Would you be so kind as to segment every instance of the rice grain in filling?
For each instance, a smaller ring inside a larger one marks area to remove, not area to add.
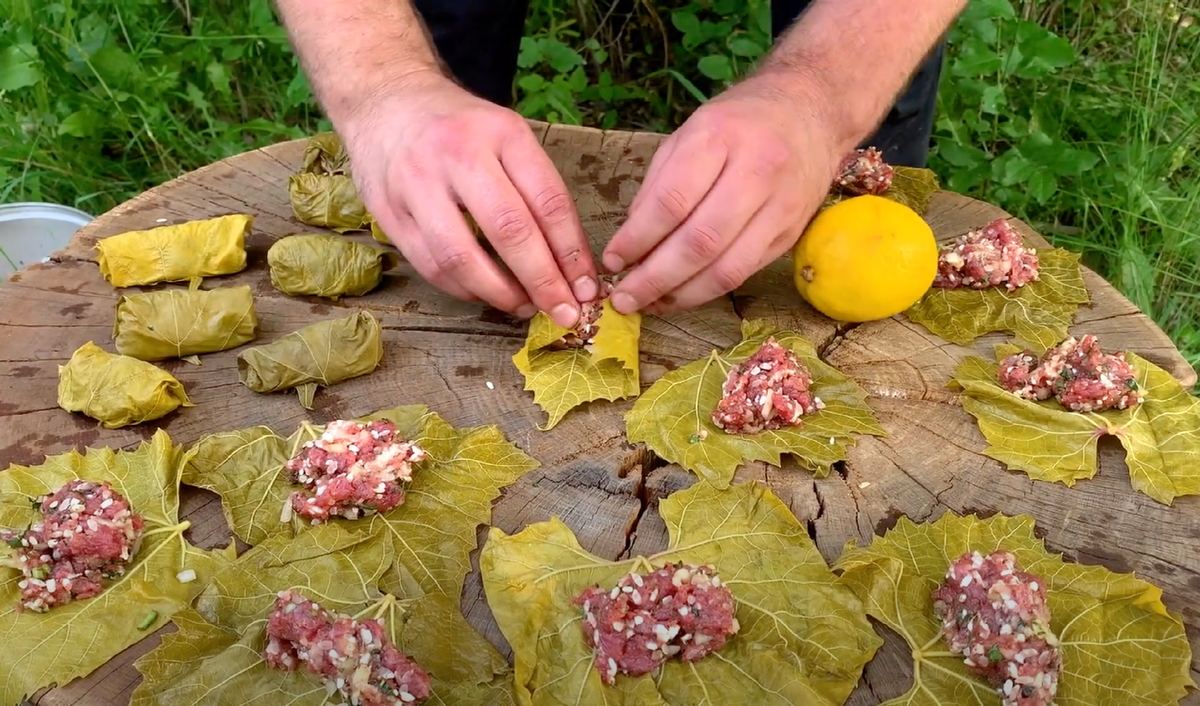
[[[302,485],[304,490],[291,493],[285,517],[292,512],[316,523],[334,517],[355,518],[389,511],[403,504],[405,496],[402,484],[412,480],[413,465],[424,460],[428,454],[415,444],[401,439],[394,424],[386,419],[363,423],[346,420],[336,420],[329,423],[319,438],[305,443],[300,450],[283,468],[287,481]]]
[[[1053,704],[1062,667],[1057,638],[1050,628],[1051,615],[1046,600],[1046,585],[1041,579],[1018,568],[1014,554],[997,550],[986,557],[976,552],[966,553],[952,563],[941,586],[933,594],[934,609],[942,622],[942,636],[949,650],[962,656],[970,671],[987,679],[997,690],[1004,706],[1049,706]]]
[[[1121,353],[1105,354],[1094,335],[1084,335],[1080,340],[1070,337],[1040,356],[1028,350],[1008,356],[1000,362],[997,375],[1001,387],[1025,399],[1043,401],[1052,397],[1069,410],[1077,412],[1095,412],[1133,407],[1145,399],[1136,379],[1136,372]]]
[[[731,369],[722,388],[723,395],[711,417],[714,424],[726,432],[748,434],[800,425],[802,416],[824,408],[824,403],[811,392],[811,375],[793,352],[780,345],[772,336],[749,358]]]
[[[357,620],[330,612],[297,591],[289,590],[279,593],[266,627],[267,643],[263,656],[268,666],[274,669],[293,671],[303,664],[310,673],[318,676],[325,685],[349,700],[351,706],[397,706],[424,702],[431,694],[431,678],[419,665],[399,651],[387,636],[380,621],[372,619]]]
[[[599,291],[597,297],[590,301],[582,303],[580,319],[572,329],[561,338],[546,347],[552,350],[566,350],[586,347],[591,345],[599,331],[599,320],[603,312],[603,304],[611,295],[615,289],[615,283],[612,276],[601,276],[598,281]]]
[[[958,239],[949,247],[942,250],[939,256],[938,269],[932,287],[951,289],[963,288],[984,289],[1003,285],[1009,293],[1039,278],[1039,261],[1035,249],[1024,247],[1021,235],[1003,218],[999,218],[980,229],[973,230]]]
[[[20,609],[44,612],[77,599],[91,598],[102,592],[105,580],[121,577],[137,552],[144,529],[144,519],[132,511],[128,502],[107,483],[76,479],[69,482],[53,493],[39,497],[33,502],[44,516],[24,531],[0,530],[0,538],[14,550],[10,564],[22,571],[23,577],[18,583],[21,595]]]
[[[594,664],[604,684],[612,686],[618,673],[636,677],[650,673],[676,655],[685,662],[695,662],[720,649],[739,629],[732,594],[711,567],[682,564],[669,564],[648,574],[627,573],[611,590],[594,584],[574,600],[583,612],[582,628],[586,642],[595,651]]]
[[[881,195],[889,190],[894,176],[894,168],[884,161],[881,151],[873,147],[859,149],[844,158],[840,165],[834,186],[847,193],[858,195]]]

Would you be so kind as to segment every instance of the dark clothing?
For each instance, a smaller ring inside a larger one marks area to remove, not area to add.
[[[516,63],[529,0],[415,0],[415,5],[426,23],[438,51],[458,81],[469,90],[489,100],[505,106],[512,106],[512,85],[516,70]],[[887,162],[898,165],[924,167],[928,153],[936,105],[937,89],[946,45],[940,43],[914,76],[907,91],[898,99],[875,134],[863,143],[881,149]],[[777,38],[811,4],[812,0],[773,0],[772,9],[773,34]]]

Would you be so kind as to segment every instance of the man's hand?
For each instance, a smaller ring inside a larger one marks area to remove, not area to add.
[[[841,158],[854,147],[844,143],[814,84],[808,86],[795,75],[765,72],[736,85],[699,108],[657,151],[625,222],[605,250],[604,265],[615,272],[639,262],[620,283],[611,301],[622,314],[645,308],[658,313],[694,307],[736,289],[751,275],[788,251],[825,198]]]
[[[364,204],[418,272],[435,286],[460,299],[484,301],[497,308],[527,318],[542,309],[559,325],[572,326],[578,321],[579,303],[597,296],[596,273],[589,246],[568,189],[526,122],[514,112],[473,96],[437,72],[415,72],[367,102],[339,126],[352,161],[352,171]],[[462,208],[471,214],[511,272],[505,271],[486,253],[464,219]]]

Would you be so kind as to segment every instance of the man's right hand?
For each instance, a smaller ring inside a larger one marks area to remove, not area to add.
[[[594,261],[570,192],[525,120],[513,111],[474,96],[440,74],[431,71],[408,74],[401,85],[394,85],[362,103],[336,127],[347,146],[354,178],[364,204],[407,259],[423,277],[446,293],[464,300],[480,300],[524,319],[545,310],[558,325],[573,326],[579,318],[579,303],[595,298],[598,288]],[[471,231],[461,209],[469,212],[512,273],[508,273],[491,259]]]

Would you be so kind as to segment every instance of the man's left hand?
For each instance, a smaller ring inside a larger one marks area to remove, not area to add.
[[[610,302],[621,314],[640,310],[662,313],[695,307],[738,288],[748,277],[789,251],[827,195],[840,161],[854,146],[838,144],[842,132],[833,123],[831,100],[850,100],[850,96],[831,98],[814,83],[788,71],[754,75],[701,106],[657,151],[625,221],[605,250],[603,262],[614,273],[636,263],[620,283]]]

